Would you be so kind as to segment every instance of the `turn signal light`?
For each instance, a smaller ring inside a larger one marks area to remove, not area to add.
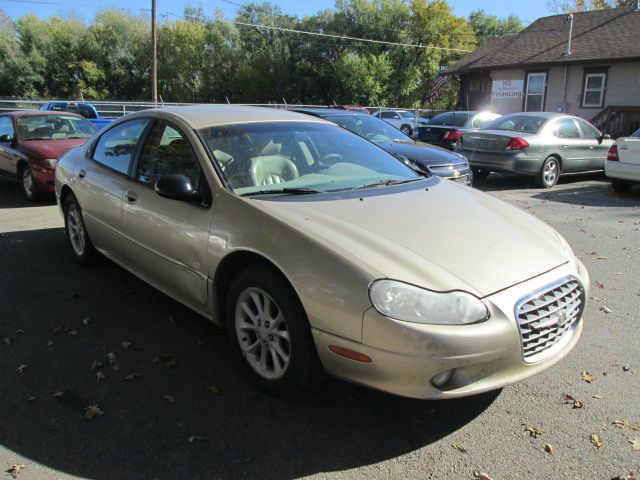
[[[329,350],[338,355],[357,361],[367,363],[371,363],[372,359],[366,355],[346,348],[334,345],[329,345]]]
[[[608,150],[607,159],[609,161],[619,161],[618,149],[616,144],[612,144]]]
[[[530,146],[530,144],[525,140],[519,137],[513,137],[508,143],[505,148],[505,150],[510,151],[512,151],[521,150]]]

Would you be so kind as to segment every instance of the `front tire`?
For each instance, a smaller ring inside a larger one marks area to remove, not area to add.
[[[90,239],[83,220],[82,211],[76,198],[71,193],[64,201],[63,207],[65,224],[65,231],[70,244],[73,255],[77,262],[83,265],[87,265],[93,263],[97,257],[97,253]]]
[[[245,372],[254,384],[269,394],[277,396],[291,396],[313,387],[321,380],[323,372],[317,353],[306,314],[295,292],[283,276],[272,269],[262,265],[254,265],[240,272],[233,280],[227,297],[226,314],[229,339],[234,355],[241,363]]]
[[[615,179],[611,178],[611,184],[613,189],[616,193],[620,193],[620,194],[629,192],[630,188],[631,190],[632,183],[626,180],[620,179]]]
[[[472,168],[473,175],[474,181],[475,179],[480,180],[485,180],[491,173],[491,171],[485,169],[475,168],[476,167]]]
[[[21,185],[24,193],[28,201],[34,202],[43,199],[44,193],[38,186],[35,182],[32,172],[28,165],[24,165],[20,170],[20,175]]]
[[[560,164],[559,160],[555,157],[549,156],[551,157],[546,158],[538,175],[536,179],[539,187],[544,188],[550,188],[554,186],[557,182],[559,178],[560,172]]]

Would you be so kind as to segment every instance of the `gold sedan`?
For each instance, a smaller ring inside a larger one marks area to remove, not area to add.
[[[499,388],[548,368],[567,354],[579,340],[589,281],[587,272],[564,239],[550,227],[523,212],[478,191],[417,172],[372,143],[324,120],[286,111],[224,105],[168,108],[127,115],[61,157],[56,170],[56,194],[73,254],[80,263],[89,264],[100,253],[227,330],[232,351],[253,381],[270,394],[292,395],[318,384],[324,373],[392,393],[419,398],[451,398]]]

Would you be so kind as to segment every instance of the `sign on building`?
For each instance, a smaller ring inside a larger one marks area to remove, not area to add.
[[[523,80],[494,80],[492,83],[492,87],[491,96],[492,100],[501,99],[522,99],[524,82]]]

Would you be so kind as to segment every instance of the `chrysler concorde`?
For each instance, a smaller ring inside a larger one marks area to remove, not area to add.
[[[325,374],[403,396],[445,399],[497,389],[542,371],[561,360],[578,342],[589,285],[589,274],[557,231],[522,211],[481,192],[415,171],[371,142],[322,119],[287,111],[225,105],[166,108],[127,115],[61,157],[56,170],[56,193],[73,255],[82,264],[90,264],[100,253],[227,330],[232,354],[256,385],[275,395],[295,394],[316,385]]]

